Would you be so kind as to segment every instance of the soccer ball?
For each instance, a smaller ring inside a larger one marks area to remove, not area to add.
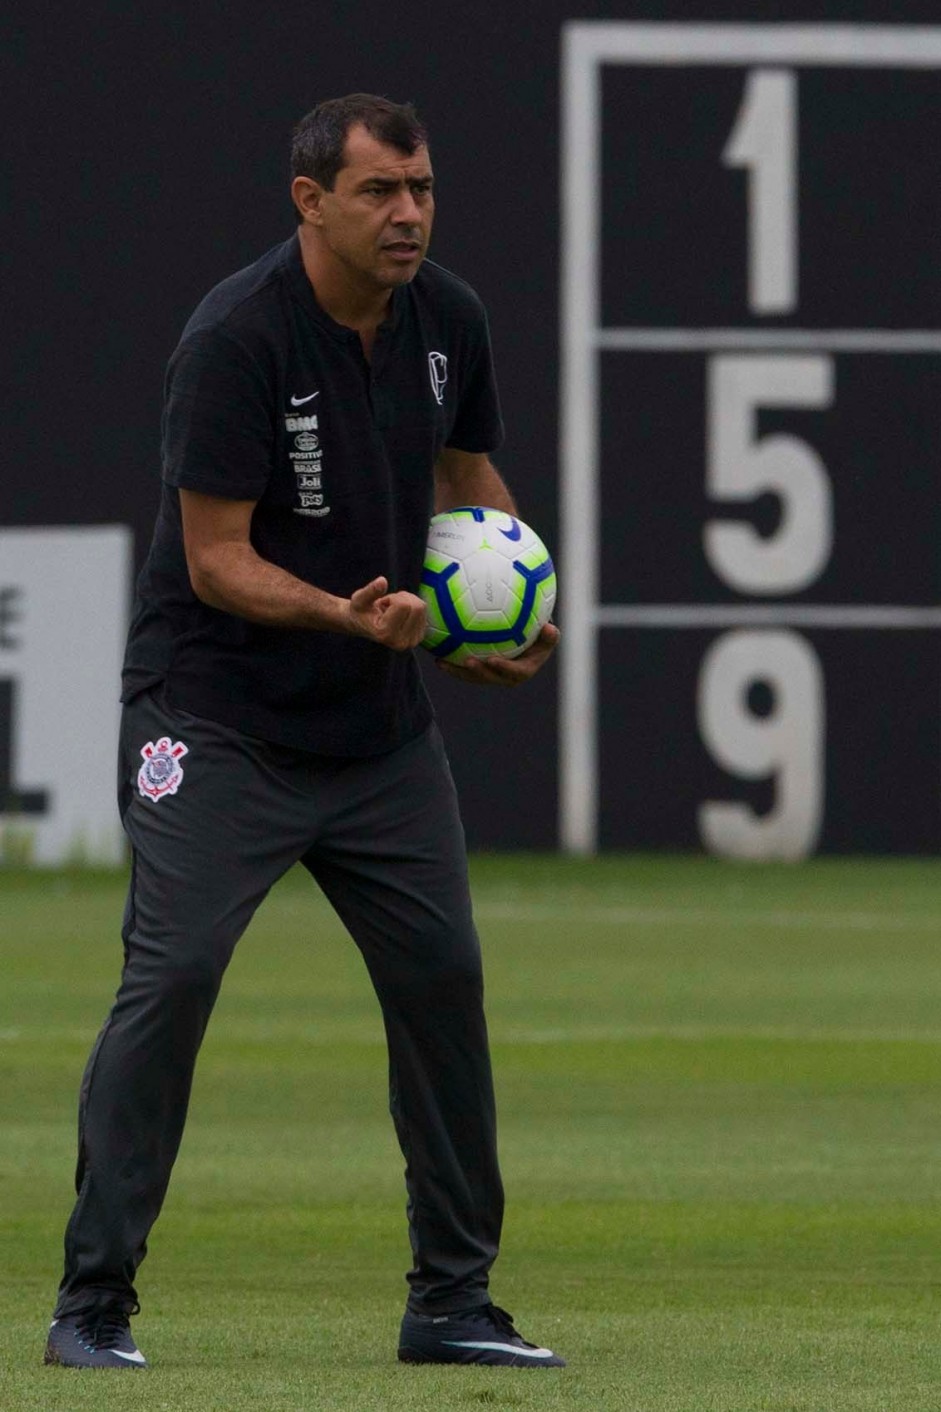
[[[530,645],[551,615],[556,595],[556,577],[549,553],[535,532],[508,512],[469,506],[437,515],[432,519],[419,592],[427,605],[428,631],[422,644],[436,657],[459,662],[475,656],[517,657]]]

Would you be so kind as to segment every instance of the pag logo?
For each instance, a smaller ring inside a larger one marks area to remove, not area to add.
[[[179,762],[189,749],[180,741],[172,743],[170,737],[162,737],[155,743],[150,741],[142,747],[141,752],[144,762],[138,773],[138,785],[140,793],[156,802],[166,795],[175,795],[183,779],[183,771]]]

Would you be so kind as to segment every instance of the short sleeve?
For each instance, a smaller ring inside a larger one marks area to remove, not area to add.
[[[460,393],[457,411],[447,439],[447,446],[471,453],[492,453],[502,444],[504,433],[487,320],[483,307],[479,305],[479,316],[469,331],[465,355],[462,359]]]
[[[227,498],[258,500],[266,488],[272,471],[274,436],[273,401],[260,365],[238,341],[218,329],[202,329],[184,339],[173,355],[167,371],[163,425],[163,479],[169,485]]]

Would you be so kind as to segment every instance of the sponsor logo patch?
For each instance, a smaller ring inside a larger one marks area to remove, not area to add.
[[[296,482],[296,501],[292,508],[294,513],[306,517],[321,518],[330,514],[331,507],[324,492],[322,476],[324,467],[318,414],[302,415],[287,413],[284,418],[285,429],[293,435],[293,447],[287,453]],[[312,400],[319,393],[312,393],[303,398],[292,395],[291,402],[295,405]]]
[[[147,742],[140,751],[144,762],[138,773],[138,787],[142,796],[151,798],[155,803],[164,796],[176,794],[183,779],[183,771],[179,762],[189,749],[180,740],[172,744],[170,737],[162,737],[156,742]]]

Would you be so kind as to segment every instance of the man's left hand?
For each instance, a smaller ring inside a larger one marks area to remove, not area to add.
[[[559,628],[552,624],[547,624],[541,630],[539,635],[527,650],[516,658],[497,656],[470,658],[460,663],[452,663],[442,659],[437,664],[442,671],[453,678],[474,684],[513,687],[520,685],[539,671],[554,651],[560,638]]]

